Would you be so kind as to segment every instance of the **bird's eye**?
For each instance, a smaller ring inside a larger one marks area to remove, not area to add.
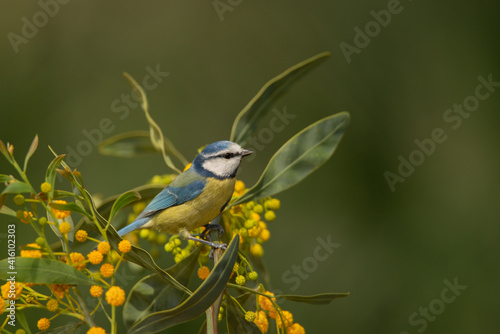
[[[226,159],[230,159],[232,157],[231,153],[226,153],[222,156]]]

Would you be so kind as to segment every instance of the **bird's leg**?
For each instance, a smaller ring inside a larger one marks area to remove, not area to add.
[[[225,231],[224,230],[222,226],[217,222],[219,221],[214,220],[214,222],[210,223],[204,225],[205,229],[204,231],[199,234],[200,238],[205,239],[207,236],[211,241],[210,232],[211,232],[214,230],[215,230],[219,233],[219,237],[221,237],[223,236]]]
[[[209,246],[214,249],[220,248],[222,249],[226,249],[228,245],[221,243],[217,243],[210,241],[202,239],[197,238],[193,236],[186,230],[181,230],[179,233],[180,237],[181,237],[186,240],[193,240],[193,241],[202,243]]]

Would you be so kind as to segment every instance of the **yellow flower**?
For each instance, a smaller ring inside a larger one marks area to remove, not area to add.
[[[26,334],[26,331],[23,329],[17,329],[15,333],[16,334]]]
[[[245,277],[242,275],[238,275],[235,280],[235,283],[239,285],[244,285],[246,281]]]
[[[274,308],[273,304],[269,298],[261,295],[259,295],[258,298],[258,302],[260,306],[263,310],[269,310],[267,311],[274,310]],[[272,301],[275,301],[274,294],[268,291],[264,292],[264,293],[270,297],[272,297]]]
[[[41,184],[41,190],[43,193],[47,193],[51,191],[52,189],[52,187],[50,183],[46,182],[45,182]]]
[[[121,253],[127,253],[131,250],[132,246],[129,240],[123,240],[119,243],[118,247]]]
[[[257,213],[256,212],[252,212],[250,215],[250,218],[255,221],[259,221],[261,220],[261,216]]]
[[[105,330],[103,328],[99,327],[94,327],[90,328],[87,332],[87,334],[106,334]]]
[[[263,242],[267,241],[268,239],[269,241],[270,235],[270,231],[267,229],[263,229],[258,238]]]
[[[30,258],[41,258],[42,256],[42,255],[41,251],[37,250],[21,250],[21,257]],[[36,243],[31,243],[25,246],[32,248],[36,248],[41,249],[41,247]]]
[[[108,253],[110,249],[110,246],[108,242],[102,241],[104,242],[100,242],[97,248],[99,252],[100,252],[104,255]]]
[[[112,286],[106,293],[106,299],[107,303],[113,306],[119,306],[123,304],[125,300],[125,294],[124,290],[117,286]]]
[[[263,213],[264,209],[262,205],[258,204],[254,206],[253,209],[254,212],[259,214]]]
[[[242,195],[244,192],[246,188],[244,182],[239,180],[236,180],[234,190],[238,195]]]
[[[204,266],[203,266],[199,268],[197,274],[198,272],[198,277],[203,280],[205,280],[209,275],[210,271],[208,267]]]
[[[1,296],[0,299],[0,314],[4,314],[3,313],[5,309],[5,301]]]
[[[23,195],[19,194],[15,196],[13,200],[16,205],[21,206],[25,203],[25,199]]]
[[[62,235],[64,235],[70,232],[71,228],[71,226],[68,222],[64,222],[59,225],[59,230]]]
[[[20,221],[26,224],[30,224],[28,223],[30,222],[32,217],[33,217],[33,214],[31,212],[25,211],[22,214],[23,218],[19,219],[22,220]]]
[[[287,334],[305,334],[305,331],[304,327],[297,323],[294,323],[294,324],[287,328]]]
[[[15,282],[16,283],[12,285],[10,281],[5,284],[1,286],[1,292],[3,299],[6,299],[17,300],[21,294],[23,289],[23,287],[21,283]],[[13,287],[11,290],[11,286]]]
[[[48,310],[52,312],[56,312],[58,308],[59,307],[58,302],[56,299],[52,299],[48,301],[46,305]]]
[[[255,319],[254,322],[262,333],[267,333],[269,326],[269,324],[266,315],[264,311],[259,311],[257,314]]]
[[[44,331],[46,330],[50,327],[50,323],[49,319],[45,318],[41,318],[38,322],[37,325],[38,329],[42,330],[40,331]]]
[[[94,297],[100,297],[102,295],[103,291],[102,287],[94,285],[95,286],[91,286],[90,290],[90,294]]]
[[[280,200],[275,198],[274,198],[265,202],[265,205],[268,210],[273,210],[275,211],[280,209]]]
[[[59,299],[65,298],[64,297],[66,291],[67,292],[69,288],[69,286],[65,284],[52,284],[49,286],[54,295]]]
[[[85,230],[78,230],[75,235],[75,239],[80,242],[85,242],[87,240],[88,234]]]
[[[248,235],[253,238],[255,238],[259,236],[262,230],[259,226],[254,226],[254,227],[248,230]]]
[[[262,246],[259,244],[254,244],[250,246],[250,253],[255,256],[258,257],[262,257],[264,252]]]
[[[102,262],[103,260],[103,254],[100,252],[96,250],[92,250],[87,256],[88,259],[90,263],[94,264],[98,264]]]
[[[247,311],[245,314],[245,320],[249,322],[253,322],[254,321],[256,317],[256,313],[251,311]]]
[[[254,271],[252,271],[248,273],[248,279],[251,280],[257,280],[258,276],[258,273]]]
[[[106,263],[102,265],[100,269],[101,275],[104,277],[109,277],[113,275],[114,271],[114,267],[113,265],[109,263]]]
[[[293,314],[288,311],[281,311],[281,317],[280,314],[276,314],[276,320],[277,326],[281,329],[283,329],[283,326],[282,317],[286,328],[292,325],[293,321]]]
[[[264,216],[267,221],[270,222],[274,221],[276,219],[276,215],[274,211],[270,210],[266,212]]]
[[[70,211],[59,210],[54,208],[52,208],[52,210],[57,219],[63,219],[69,216],[70,215]],[[60,204],[67,204],[67,202],[63,200],[54,200],[53,203]]]
[[[75,252],[71,252],[73,253],[70,253],[71,262],[72,266],[79,270],[83,269],[84,268],[86,264],[85,262],[85,258],[81,253]],[[69,261],[67,259],[66,261],[69,265]]]

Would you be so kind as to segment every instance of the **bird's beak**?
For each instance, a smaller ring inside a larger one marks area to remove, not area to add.
[[[252,150],[243,150],[241,154],[243,156],[241,157],[247,156],[255,152],[251,151]]]

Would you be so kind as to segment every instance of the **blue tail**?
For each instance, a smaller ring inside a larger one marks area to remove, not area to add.
[[[144,217],[146,218],[141,218],[135,221],[118,231],[119,236],[123,236],[135,230],[139,229],[150,220],[150,217]]]

